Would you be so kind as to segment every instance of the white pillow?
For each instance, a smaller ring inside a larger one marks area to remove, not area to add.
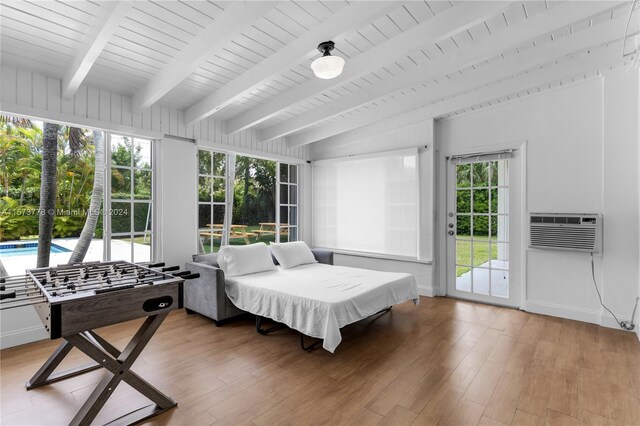
[[[270,253],[269,249],[266,244],[261,242],[245,246],[226,246],[221,248],[218,255],[220,267],[227,277],[232,277],[268,271],[277,270]]]
[[[298,242],[280,243],[270,243],[269,248],[278,262],[284,269],[288,269],[305,264],[318,263],[310,249],[304,241],[296,241]]]

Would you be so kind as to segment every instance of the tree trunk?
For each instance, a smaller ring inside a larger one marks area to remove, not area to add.
[[[244,176],[244,184],[243,205],[242,218],[243,223],[248,225],[248,205],[247,201],[249,193],[250,177],[250,164],[247,160]]]
[[[69,210],[71,210],[71,206],[72,198],[73,188],[75,181],[75,172],[72,176],[69,193],[68,205],[67,205]]]
[[[40,196],[39,237],[38,242],[37,263],[37,267],[48,267],[50,255],[52,235],[54,223],[57,191],[57,169],[58,135],[60,125],[48,123],[44,123],[43,136],[42,166]]]
[[[100,214],[99,214],[103,196],[104,188],[104,132],[93,131],[95,151],[95,163],[93,187],[89,210],[87,216],[83,229],[68,263],[78,263],[83,261],[92,240]]]

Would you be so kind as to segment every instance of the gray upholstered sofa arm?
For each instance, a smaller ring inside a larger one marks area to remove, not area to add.
[[[244,313],[232,304],[226,295],[225,288],[224,274],[221,269],[203,263],[193,262],[186,262],[185,269],[195,273],[199,273],[200,277],[196,279],[187,281],[184,285],[189,287],[184,290],[184,306],[189,311],[195,311],[208,317],[218,322]]]
[[[318,262],[321,263],[331,265],[335,264],[334,263],[334,255],[333,251],[328,250],[324,249],[311,249],[311,250],[315,257]]]

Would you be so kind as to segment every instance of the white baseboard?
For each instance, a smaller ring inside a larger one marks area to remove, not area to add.
[[[522,309],[528,312],[552,316],[591,323],[610,328],[621,329],[612,315],[607,312],[577,308],[545,302],[533,301],[527,301],[526,306]],[[631,319],[623,316],[618,316],[619,321],[627,321]]]
[[[425,286],[418,285],[418,294],[422,296],[433,297],[437,296],[437,294],[434,288]]]
[[[524,310],[528,312],[552,316],[585,322],[596,324],[600,324],[601,320],[601,312],[597,311],[578,308],[561,305],[545,302],[531,301],[527,301]]]
[[[0,349],[4,349],[49,338],[44,326],[40,325],[22,329],[9,331],[1,334],[0,337]]]
[[[607,312],[603,312],[605,313],[602,313],[602,317],[600,325],[611,328],[620,328],[620,327],[618,323],[612,315]],[[617,316],[619,321],[630,321],[629,317],[622,316],[620,315],[615,315]]]

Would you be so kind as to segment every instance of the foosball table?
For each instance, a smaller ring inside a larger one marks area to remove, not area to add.
[[[183,281],[200,276],[186,271],[179,271],[180,267],[165,267],[164,263],[148,264],[136,264],[123,261],[93,262],[27,270],[24,276],[0,278],[0,309],[5,310],[29,305],[33,305],[51,339],[63,338],[63,342],[25,385],[28,390],[101,368],[106,370],[105,375],[70,423],[72,425],[90,425],[122,380],[151,400],[153,404],[141,408],[113,421],[119,424],[133,424],[157,415],[176,406],[176,401],[165,395],[131,370],[131,367],[170,312],[183,307]],[[145,317],[146,319],[122,351],[118,349],[94,331],[101,327]],[[74,346],[95,361],[90,364],[59,372],[53,372]]]

